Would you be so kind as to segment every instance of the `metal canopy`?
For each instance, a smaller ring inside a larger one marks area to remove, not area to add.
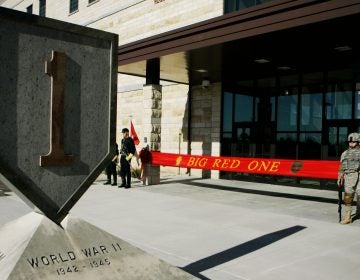
[[[331,53],[336,46],[350,44],[357,48],[355,28],[360,22],[360,1],[347,1],[335,0],[333,1],[274,1],[248,9],[228,14],[189,26],[161,34],[119,47],[118,52],[119,67],[117,72],[145,77],[145,59],[160,57],[161,79],[182,83],[201,84],[202,78],[208,78],[213,82],[220,81],[222,70],[226,67],[234,67],[234,74],[238,71],[254,72],[259,70],[258,64],[254,64],[254,60],[264,57],[269,57],[272,63],[262,67],[261,71],[270,67],[274,69],[288,63],[293,65],[307,61],[312,57],[326,59],[324,51]]]

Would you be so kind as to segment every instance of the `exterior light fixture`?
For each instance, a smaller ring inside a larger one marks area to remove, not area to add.
[[[350,46],[346,45],[342,46],[339,46],[334,48],[335,51],[341,52],[353,50],[352,49]]]
[[[291,70],[291,67],[287,66],[278,66],[277,69],[280,70],[285,70],[283,71],[287,70]]]
[[[271,62],[269,60],[262,58],[259,59],[255,59],[254,62],[259,64],[263,64]]]
[[[206,73],[209,71],[205,69],[197,69],[194,71],[201,73]]]

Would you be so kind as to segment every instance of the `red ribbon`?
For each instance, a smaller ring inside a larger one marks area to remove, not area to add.
[[[154,165],[171,166],[186,168],[190,168],[210,170],[218,170],[232,172],[236,172],[260,174],[303,177],[326,179],[337,179],[339,167],[339,161],[321,160],[292,160],[284,159],[262,158],[221,157],[205,156],[191,155],[151,152],[151,159],[150,163]]]

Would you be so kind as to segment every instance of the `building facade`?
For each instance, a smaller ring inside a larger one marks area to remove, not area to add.
[[[359,47],[355,28],[360,24],[360,0],[337,0],[327,1],[305,0],[277,0],[267,1],[251,0],[213,1],[155,0],[134,1],[88,0],[70,1],[48,0],[2,0],[2,6],[119,34],[119,56],[117,140],[120,141],[121,129],[132,121],[141,141],[140,146],[149,145],[151,149],[165,152],[203,155],[277,158],[338,160],[346,145],[347,133],[360,130],[360,68]],[[303,182],[300,178],[279,178],[245,174],[195,170],[191,174],[215,178],[268,180],[279,182],[292,181],[296,184]],[[162,173],[185,174],[190,170],[166,167],[161,167]],[[325,184],[319,181],[313,184]]]

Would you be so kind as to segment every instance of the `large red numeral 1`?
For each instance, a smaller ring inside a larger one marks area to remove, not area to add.
[[[52,56],[51,60],[45,62],[45,73],[51,77],[51,95],[50,104],[51,102],[50,111],[50,149],[48,154],[40,156],[40,166],[62,166],[71,165],[74,160],[74,156],[70,155],[65,155],[64,150],[64,91],[65,69],[65,64],[66,54],[52,50]]]

